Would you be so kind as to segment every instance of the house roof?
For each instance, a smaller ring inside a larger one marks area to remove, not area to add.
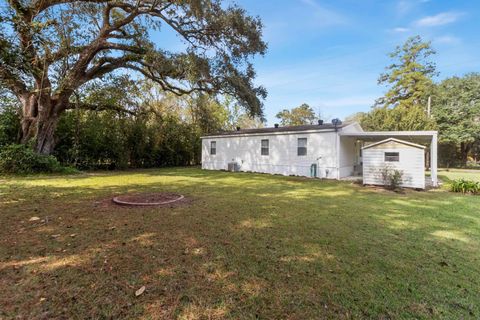
[[[362,147],[364,148],[361,149],[366,149],[383,144],[390,142],[395,142],[413,147],[423,149],[425,149],[425,146],[402,140],[401,140],[394,138],[389,138],[384,140]]]
[[[325,123],[321,125],[311,125],[289,126],[279,126],[278,128],[274,127],[259,128],[249,129],[242,129],[234,131],[225,131],[206,135],[203,137],[221,136],[242,135],[267,133],[288,132],[316,131],[331,130],[335,129],[334,125],[330,123]],[[352,123],[343,123],[336,126],[336,128],[342,128]]]
[[[394,137],[406,141],[424,143],[430,143],[433,138],[437,136],[437,131],[367,131],[365,132],[340,132],[339,135],[343,137],[351,137],[366,141],[371,141],[375,142]]]

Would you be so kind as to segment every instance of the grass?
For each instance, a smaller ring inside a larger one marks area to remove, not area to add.
[[[479,181],[480,183],[480,170],[474,169],[440,169],[438,173],[440,178],[448,182],[449,181],[453,180],[462,179],[462,178],[468,180]]]
[[[458,195],[440,190],[399,194],[348,183],[256,174],[204,171],[194,168],[170,169],[88,174],[62,177],[48,176],[5,178],[0,182],[0,318],[45,319],[108,319],[130,318],[149,319],[339,319],[362,318],[385,319],[478,319],[480,315],[480,197]],[[192,199],[188,204],[175,207],[132,209],[114,206],[108,201],[115,193],[160,191],[179,192]],[[146,286],[145,292],[136,298],[135,290]],[[42,220],[29,221],[34,215]]]

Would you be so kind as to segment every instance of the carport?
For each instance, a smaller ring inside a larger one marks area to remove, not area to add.
[[[374,131],[370,132],[339,132],[340,138],[344,137],[347,138],[354,138],[358,141],[371,143],[372,142],[378,142],[390,138],[394,138],[428,146],[430,147],[429,153],[430,157],[429,156],[431,179],[432,186],[436,187],[438,186],[437,169],[437,153],[438,135],[437,131],[387,131],[389,132]]]

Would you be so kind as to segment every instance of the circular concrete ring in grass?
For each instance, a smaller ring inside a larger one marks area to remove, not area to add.
[[[117,196],[112,199],[114,203],[119,205],[130,206],[157,206],[171,204],[184,199],[184,195],[173,193],[160,192],[162,193],[149,193],[133,194],[129,194]]]

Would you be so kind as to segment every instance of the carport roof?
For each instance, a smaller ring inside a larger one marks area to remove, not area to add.
[[[412,142],[423,143],[430,143],[433,137],[437,135],[437,131],[371,131],[369,132],[339,132],[339,135],[343,137],[352,137],[356,138],[360,140],[369,141],[379,141],[391,138],[395,138]]]

